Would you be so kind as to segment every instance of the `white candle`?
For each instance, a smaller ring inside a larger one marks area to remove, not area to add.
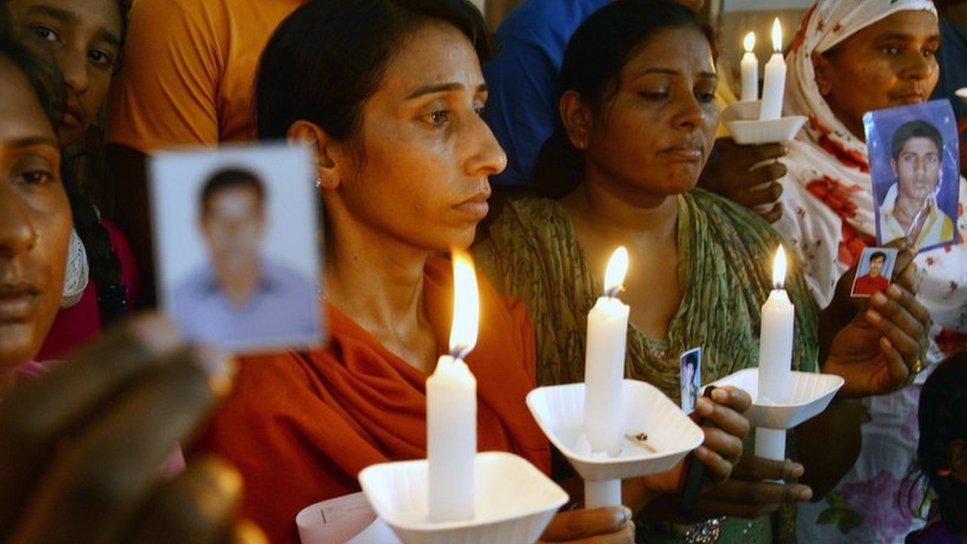
[[[449,345],[450,353],[439,358],[435,371],[428,379],[426,386],[427,408],[428,509],[430,519],[435,522],[468,520],[474,517],[475,468],[474,462],[477,450],[477,415],[476,380],[463,360],[476,345],[479,316],[479,303],[475,271],[472,261],[465,253],[454,251],[453,256],[454,278],[454,311]]]
[[[773,289],[761,310],[761,323],[758,380],[758,404],[782,404],[788,401],[791,382],[791,366],[794,330],[795,307],[791,302],[784,287],[787,265],[784,249],[780,246],[775,258],[773,270]],[[777,430],[757,428],[755,452],[758,457],[780,460],[785,459],[785,430]]]
[[[745,53],[741,60],[741,99],[744,101],[758,101],[759,67],[758,59],[754,52],[756,41],[756,36],[754,32],[749,32],[744,39],[744,45]]]
[[[786,75],[786,65],[782,53],[782,29],[778,18],[776,18],[773,26],[772,35],[774,53],[766,66],[760,115],[760,120],[772,120],[780,118],[782,114]]]
[[[607,267],[604,295],[598,299],[588,316],[585,377],[585,413],[584,432],[593,452],[605,452],[613,457],[619,454],[623,434],[622,399],[622,384],[624,373],[627,328],[630,308],[617,298],[628,267],[628,253],[624,247],[619,247],[612,256]]]

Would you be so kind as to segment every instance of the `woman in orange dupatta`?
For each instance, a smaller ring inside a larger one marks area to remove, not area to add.
[[[481,116],[487,93],[479,62],[490,54],[485,24],[478,11],[467,0],[362,0],[355,2],[316,0],[296,10],[278,29],[262,55],[257,92],[259,132],[263,139],[287,139],[313,148],[326,219],[326,304],[332,327],[328,348],[241,360],[235,391],[197,446],[228,458],[242,471],[247,489],[242,513],[261,524],[274,542],[299,542],[294,519],[299,510],[315,502],[358,491],[357,473],[367,466],[384,461],[421,458],[426,456],[425,383],[445,345],[450,325],[452,278],[449,262],[438,255],[472,244],[477,223],[488,214],[489,178],[504,169],[507,159]],[[478,343],[466,361],[478,380],[478,449],[516,452],[547,473],[550,469],[549,445],[526,408],[525,396],[535,383],[535,335],[522,302],[501,296],[480,276],[481,320]],[[741,450],[741,439],[748,431],[748,423],[740,414],[751,404],[746,394],[731,390],[714,402],[703,398],[699,411],[716,425],[707,429],[702,459],[716,480],[727,478]],[[543,536],[547,540],[588,544],[631,544],[635,535],[629,509],[617,507],[559,513]],[[681,468],[667,475],[627,482],[626,504],[637,506],[657,493],[677,490]]]
[[[312,147],[317,159],[316,175],[326,215],[326,306],[331,322],[330,344],[324,349],[242,359],[234,393],[200,438],[196,450],[213,452],[235,463],[245,478],[244,514],[261,525],[274,543],[299,542],[294,518],[300,509],[316,502],[358,491],[357,472],[373,463],[426,457],[425,381],[446,345],[451,311],[452,274],[449,261],[439,257],[453,248],[469,247],[477,224],[488,213],[489,177],[503,170],[507,159],[480,115],[487,94],[478,60],[489,53],[484,22],[473,6],[464,0],[443,0],[432,3],[405,0],[319,1],[308,3],[283,22],[263,53],[257,89],[259,132],[263,139],[285,139]],[[526,408],[525,395],[534,385],[536,352],[532,327],[521,302],[504,298],[480,277],[481,323],[477,347],[465,360],[478,379],[478,449],[512,451],[547,473],[550,469],[549,445]],[[633,527],[624,507],[594,513],[582,536],[608,535],[606,542],[631,542]]]

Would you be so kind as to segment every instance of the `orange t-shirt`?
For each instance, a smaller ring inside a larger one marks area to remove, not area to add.
[[[304,0],[135,0],[131,10],[125,54],[121,70],[116,78],[109,103],[108,141],[146,153],[159,149],[189,145],[214,146],[223,141],[242,141],[255,139],[254,100],[255,77],[261,53],[278,24],[302,4]]]
[[[422,458],[426,456],[426,375],[380,345],[376,339],[339,310],[329,306],[330,342],[328,348],[241,359],[233,393],[200,437],[194,452],[213,452],[231,461],[245,477],[245,497],[241,514],[262,526],[274,544],[297,544],[299,540],[294,518],[302,508],[323,500],[359,491],[357,475],[366,466],[386,461]],[[523,302],[500,295],[480,276],[481,318],[478,342],[466,360],[478,383],[478,451],[510,451],[522,456],[546,473],[550,471],[550,445],[526,408],[525,397],[534,385],[536,366],[535,336]],[[424,301],[433,327],[442,335],[449,331],[452,302],[452,274],[449,260],[431,259],[425,268]]]

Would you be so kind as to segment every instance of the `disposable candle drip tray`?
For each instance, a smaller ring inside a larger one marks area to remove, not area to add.
[[[582,478],[589,481],[603,481],[641,476],[664,472],[674,467],[685,455],[699,446],[704,438],[703,432],[679,407],[652,385],[640,381],[624,380],[623,389],[625,434],[620,454],[613,457],[603,453],[592,453],[583,436],[585,398],[585,385],[581,383],[539,388],[532,391],[527,397],[527,405],[546,436],[568,459]],[[645,442],[649,447],[643,447],[628,438],[640,433],[647,435]]]
[[[807,120],[805,116],[796,116],[782,117],[778,119],[762,121],[758,119],[761,105],[760,101],[737,102],[722,111],[722,120],[731,133],[734,140],[741,145],[758,145],[772,143],[784,143],[793,140]]]
[[[791,372],[790,395],[788,401],[784,403],[764,402],[758,398],[758,367],[739,371],[710,384],[717,386],[732,386],[747,392],[753,400],[753,405],[745,414],[753,426],[776,429],[790,429],[823,412],[846,381],[837,375],[800,372]]]
[[[474,498],[475,516],[471,521],[436,522],[428,520],[427,493],[427,460],[420,460],[377,464],[360,471],[359,480],[368,500],[375,511],[405,544],[467,544],[503,542],[533,542],[537,540],[557,511],[568,499],[568,495],[560,487],[523,458],[504,452],[478,453],[475,459],[476,492]]]

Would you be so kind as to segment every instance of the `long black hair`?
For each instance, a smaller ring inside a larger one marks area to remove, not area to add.
[[[660,31],[677,28],[693,28],[700,31],[708,40],[714,55],[716,48],[715,32],[694,10],[674,0],[616,0],[593,13],[576,31],[566,48],[559,81],[559,99],[567,90],[575,91],[598,112],[620,87],[620,74],[623,67]],[[557,110],[558,99],[555,103],[556,120],[553,134],[544,144],[535,163],[533,175],[538,194],[550,198],[559,198],[573,191],[581,182],[584,172],[584,153],[573,146]]]
[[[956,440],[967,441],[967,349],[961,349],[938,366],[925,383],[921,393],[918,417],[920,436],[917,451],[917,464],[922,478],[925,478],[938,497],[939,509],[944,522],[951,531],[959,535],[967,534],[967,529],[958,518],[958,505],[967,504],[967,485],[957,480],[951,469],[949,446]]]
[[[261,58],[256,89],[257,117],[259,137],[263,139],[284,139],[290,126],[297,120],[308,120],[318,125],[337,141],[355,137],[359,131],[363,104],[375,91],[392,57],[409,35],[428,22],[442,22],[454,26],[471,41],[481,61],[489,59],[491,51],[486,25],[479,11],[466,0],[311,0],[296,10],[280,25],[268,43]]]

